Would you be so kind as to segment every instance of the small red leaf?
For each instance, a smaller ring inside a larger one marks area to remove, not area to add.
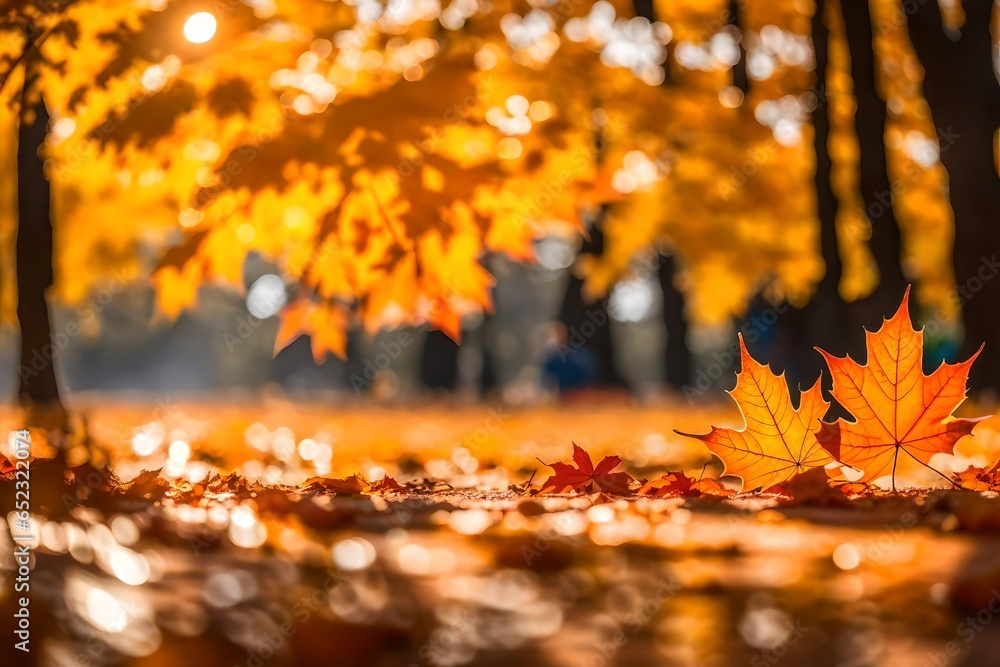
[[[595,468],[589,453],[574,443],[573,459],[576,466],[558,461],[547,465],[556,472],[542,486],[542,493],[556,493],[582,490],[587,492],[600,491],[618,494],[630,493],[629,484],[635,480],[625,472],[611,472],[621,464],[621,457],[613,456],[604,457]]]

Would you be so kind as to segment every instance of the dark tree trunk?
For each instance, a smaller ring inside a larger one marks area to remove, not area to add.
[[[891,315],[898,305],[907,284],[901,268],[901,240],[899,227],[892,208],[892,189],[887,169],[885,138],[887,111],[885,100],[878,93],[872,22],[868,0],[844,0],[841,4],[851,64],[851,73],[856,101],[855,125],[860,148],[859,171],[859,184],[865,212],[871,224],[871,235],[869,245],[878,269],[879,279],[874,292],[866,298],[850,305],[852,329],[862,325],[870,330],[877,329],[883,318]]]
[[[918,3],[916,12],[908,18],[909,35],[925,71],[924,92],[932,112],[941,149],[941,160],[949,174],[949,194],[955,220],[954,261],[964,328],[963,358],[973,353],[985,341],[986,346],[979,360],[973,365],[970,383],[974,391],[987,389],[1000,390],[1000,319],[996,311],[1000,298],[1000,279],[997,258],[1000,253],[1000,185],[994,155],[994,134],[1000,115],[1000,88],[994,71],[990,27],[994,2],[990,0],[970,0],[963,3],[966,21],[959,34],[946,35],[936,3]]]
[[[52,340],[46,292],[53,282],[53,232],[50,215],[50,185],[43,171],[44,160],[40,155],[48,131],[49,115],[41,97],[31,104],[34,79],[31,58],[25,61],[26,70],[18,137],[17,165],[18,193],[18,230],[16,242],[17,313],[21,334],[19,402],[23,405],[64,414],[55,373],[56,350]]]
[[[459,345],[442,331],[433,330],[427,332],[421,356],[420,373],[421,384],[426,388],[433,390],[453,391],[457,386]]]
[[[838,203],[833,191],[831,181],[832,164],[828,148],[830,133],[829,107],[826,96],[829,59],[829,30],[824,18],[825,2],[817,0],[812,23],[812,34],[816,64],[816,105],[811,114],[814,133],[815,173],[814,177],[817,209],[820,228],[820,250],[825,266],[825,272],[809,302],[800,310],[791,310],[785,315],[787,346],[791,352],[789,363],[789,378],[793,385],[810,386],[821,373],[823,366],[822,358],[813,349],[814,344],[838,355],[844,353],[846,305],[839,295],[839,285],[843,271],[838,245],[836,222]]]
[[[667,332],[667,336],[665,365],[667,386],[680,391],[691,384],[692,356],[687,343],[688,327],[685,310],[685,296],[674,284],[677,268],[675,255],[661,257],[659,269],[659,281],[663,296],[663,319]]]
[[[657,21],[654,4],[654,0],[633,0],[633,7],[637,16],[645,18],[652,23]],[[664,76],[663,85],[673,85],[675,82],[672,75],[671,62],[674,42],[672,41],[664,47],[666,51],[667,56],[663,64]]]
[[[586,300],[583,293],[584,280],[571,272],[563,298],[559,319],[570,337],[570,345],[574,346],[574,340],[582,340],[582,344],[575,347],[588,348],[597,364],[596,385],[602,387],[625,387],[626,383],[618,371],[615,361],[614,345],[608,308],[609,298],[605,296],[592,302]],[[594,223],[588,226],[589,238],[585,239],[579,254],[601,255],[604,248],[604,236],[600,226],[605,212],[602,208]]]
[[[658,275],[663,298],[663,320],[668,333],[665,354],[665,382],[668,387],[682,391],[690,385],[693,363],[692,355],[687,342],[688,325],[685,309],[685,295],[675,286],[675,277],[678,270],[676,256],[672,255],[668,257],[661,257]],[[637,15],[645,18],[651,22],[657,21],[653,0],[632,0]],[[672,85],[669,51],[668,57],[663,66],[665,71],[664,85]],[[732,0],[731,11],[731,23],[738,17],[738,0]],[[745,62],[741,56],[743,67],[743,76],[745,85]],[[737,76],[734,69],[734,80]]]
[[[740,22],[740,4],[746,0],[730,0],[728,9],[727,24],[735,28],[738,47],[740,52],[738,61],[732,66],[732,85],[740,90],[745,95],[748,91],[748,80],[747,76],[745,52],[743,44],[741,23]]]

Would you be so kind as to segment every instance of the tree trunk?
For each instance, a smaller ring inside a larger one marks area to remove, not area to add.
[[[842,354],[846,343],[845,330],[846,305],[838,294],[843,270],[839,252],[836,224],[838,205],[831,183],[832,163],[828,147],[830,132],[829,106],[827,98],[827,70],[829,63],[829,30],[825,21],[825,2],[817,0],[812,21],[812,34],[816,64],[816,104],[811,114],[814,134],[815,172],[814,177],[817,212],[820,229],[820,250],[825,266],[825,272],[810,300],[802,310],[790,310],[784,320],[788,323],[786,344],[792,352],[789,367],[789,379],[794,385],[810,386],[822,372],[823,362],[812,346],[818,346],[837,354]]]
[[[633,0],[633,7],[637,16],[645,18],[652,23],[657,21],[654,4],[654,0]],[[674,81],[671,66],[672,55],[674,44],[674,40],[664,46],[667,56],[663,64],[664,76],[663,84],[669,86],[674,85]]]
[[[745,95],[748,91],[748,80],[747,76],[745,52],[742,37],[742,31],[740,21],[740,5],[743,0],[730,0],[728,9],[727,24],[735,28],[738,38],[739,58],[732,68],[732,85],[737,88]]]
[[[666,385],[681,392],[691,384],[692,356],[687,343],[688,325],[686,318],[684,294],[674,285],[675,276],[677,272],[676,259],[674,255],[662,257],[659,269],[659,281],[663,296],[663,319],[667,332],[666,352],[665,357]]]
[[[841,4],[851,64],[851,74],[856,102],[855,122],[860,151],[859,166],[859,184],[865,212],[872,226],[869,246],[875,260],[879,276],[878,284],[872,294],[850,306],[852,329],[862,325],[870,330],[876,330],[884,317],[888,317],[895,311],[907,284],[901,268],[901,240],[899,227],[892,208],[892,190],[887,169],[885,138],[887,111],[885,100],[878,95],[872,21],[868,0],[843,0]]]
[[[21,334],[19,400],[21,404],[36,410],[64,415],[55,372],[55,358],[58,352],[53,345],[46,292],[53,282],[53,230],[50,215],[51,199],[49,182],[44,173],[44,160],[40,154],[48,131],[49,115],[41,95],[33,102],[31,87],[35,80],[30,56],[25,63],[26,70],[18,137],[17,163],[18,195],[18,230],[16,244],[17,313]]]
[[[570,339],[571,346],[589,349],[597,365],[596,387],[615,388],[626,386],[626,382],[618,371],[615,361],[613,335],[608,307],[609,299],[607,295],[588,303],[583,294],[584,280],[570,272],[558,319],[565,327]],[[601,227],[605,209],[602,208],[594,222],[588,226],[589,238],[584,240],[579,254],[589,254],[600,255],[604,248],[604,236]],[[575,346],[573,340],[583,341]]]
[[[685,307],[685,295],[675,286],[675,277],[678,270],[676,256],[661,257],[658,275],[663,298],[663,320],[668,333],[665,354],[665,386],[681,391],[690,384],[693,364],[693,358],[687,341],[688,325]],[[653,0],[632,0],[636,14],[652,22],[657,21]],[[673,82],[670,71],[670,59],[668,50],[668,57],[663,66],[665,71],[664,86],[670,86]],[[730,22],[737,22],[738,13],[738,0],[733,0],[730,9]],[[743,91],[746,92],[745,83],[745,60],[741,57],[740,61],[743,65]],[[734,84],[737,75],[734,68]]]
[[[1000,253],[1000,226],[996,223],[1000,204],[1000,186],[994,153],[994,135],[1000,114],[1000,88],[994,71],[990,25],[994,2],[990,0],[971,0],[963,3],[966,21],[959,34],[946,36],[936,3],[920,3],[908,22],[910,38],[925,70],[924,90],[935,124],[941,151],[941,160],[949,174],[949,194],[955,221],[954,261],[964,328],[962,359],[972,354],[985,342],[987,347],[972,368],[970,383],[974,391],[1000,390],[1000,319],[995,311],[1000,299],[1000,279],[997,258]]]
[[[427,332],[422,351],[419,374],[421,384],[424,388],[432,390],[454,391],[457,385],[459,345],[442,331],[432,330]]]

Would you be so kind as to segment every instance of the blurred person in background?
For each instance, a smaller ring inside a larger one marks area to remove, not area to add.
[[[562,396],[582,391],[594,387],[598,373],[598,363],[593,351],[585,345],[572,343],[568,339],[566,326],[561,322],[553,322],[546,341],[544,361],[542,365],[543,385],[545,389]]]

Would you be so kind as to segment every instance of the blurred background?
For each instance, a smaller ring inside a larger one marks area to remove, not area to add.
[[[394,399],[442,390],[525,403],[560,390],[611,389],[646,398],[668,389],[695,400],[732,384],[734,333],[742,330],[752,353],[788,371],[792,383],[810,383],[821,367],[813,346],[861,356],[860,326],[874,329],[913,284],[915,321],[926,326],[927,367],[987,345],[973,372],[973,391],[991,395],[998,380],[997,270],[996,21],[993,3],[803,2],[605,2],[556,5],[541,0],[526,3],[332,2],[310,15],[304,3],[234,2],[218,17],[193,2],[124,2],[96,17],[85,2],[57,3],[44,12],[15,2],[5,12],[3,146],[6,196],[0,220],[2,391],[39,404],[57,400],[59,382],[65,390],[331,390]]]

